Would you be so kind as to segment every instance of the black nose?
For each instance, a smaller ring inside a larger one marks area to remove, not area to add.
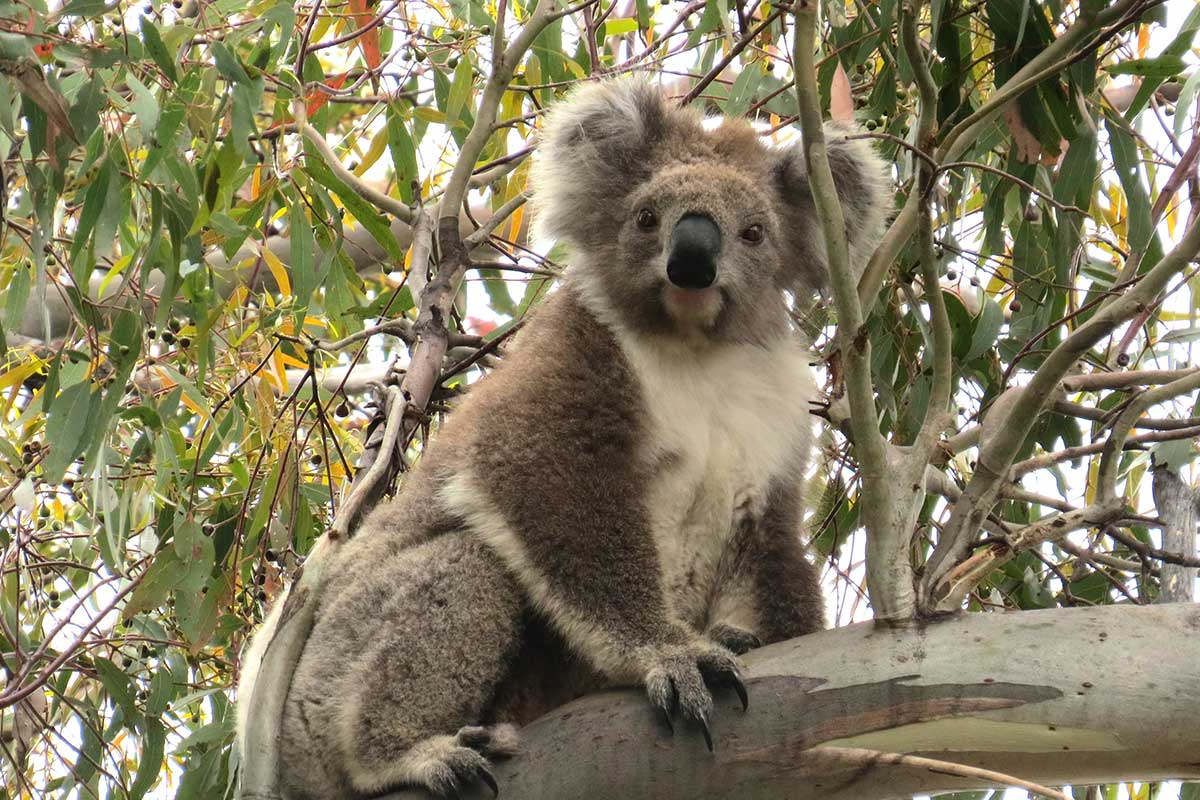
[[[721,248],[721,231],[713,220],[706,216],[698,214],[687,214],[679,220],[672,231],[667,268],[668,279],[677,287],[691,289],[703,289],[712,285],[716,277],[716,260]]]

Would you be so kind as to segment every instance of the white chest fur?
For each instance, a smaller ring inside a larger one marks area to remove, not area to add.
[[[812,441],[809,404],[816,394],[809,362],[812,356],[797,341],[784,341],[770,349],[746,345],[730,345],[698,354],[684,345],[629,339],[623,344],[640,384],[647,407],[647,437],[643,445],[661,466],[655,473],[648,495],[649,510],[668,602],[679,619],[703,626],[720,561],[737,513],[761,513],[772,478],[798,479]]]

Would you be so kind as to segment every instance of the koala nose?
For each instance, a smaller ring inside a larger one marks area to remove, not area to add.
[[[683,216],[675,226],[671,234],[670,249],[667,266],[667,275],[672,284],[681,288],[692,289],[703,289],[712,285],[716,277],[716,260],[721,248],[721,231],[714,221],[706,216],[694,213]]]

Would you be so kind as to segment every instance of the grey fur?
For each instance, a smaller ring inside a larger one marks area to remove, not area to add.
[[[540,230],[571,241],[576,251],[565,283],[535,312],[503,366],[478,383],[444,425],[397,497],[375,509],[326,567],[315,625],[297,669],[283,721],[283,789],[288,800],[362,798],[413,783],[446,795],[468,781],[487,780],[487,760],[515,752],[513,728],[584,692],[609,685],[644,685],[653,704],[709,728],[712,686],[737,682],[736,651],[818,630],[824,621],[818,576],[801,546],[799,484],[811,446],[806,409],[814,391],[788,318],[784,292],[817,288],[825,267],[797,150],[771,150],[742,122],[728,122],[708,131],[694,112],[673,108],[647,84],[624,80],[590,86],[551,112],[534,178]],[[862,143],[832,139],[831,159],[849,216],[852,253],[860,260],[877,238],[887,206],[882,167]],[[703,302],[670,294],[664,267],[671,226],[686,213],[706,213],[723,231],[716,286]],[[636,224],[642,208],[653,208],[658,222],[652,231]],[[742,237],[748,226],[761,225],[766,235],[757,245]],[[799,376],[796,384],[772,383],[774,374]]]

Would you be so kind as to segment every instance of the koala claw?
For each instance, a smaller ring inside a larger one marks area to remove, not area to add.
[[[707,748],[710,753],[714,752],[714,746],[707,716],[701,716],[698,721],[701,726]]]
[[[499,787],[486,758],[475,750],[465,746],[456,746],[441,758],[441,762],[437,767],[434,777],[426,786],[434,794],[441,798],[461,798],[461,791],[476,782],[481,782],[490,788],[494,797],[499,795]]]
[[[731,677],[730,682],[742,705],[743,712],[748,711],[748,695],[746,687],[740,675],[735,671]]]
[[[748,701],[739,673],[736,657],[725,648],[705,643],[671,650],[665,655],[660,657],[648,674],[645,683],[648,696],[652,703],[662,714],[670,731],[675,732],[671,719],[677,710],[685,718],[700,724],[708,750],[713,751],[713,741],[709,722],[713,706],[712,698],[707,684],[733,687],[743,701],[744,708]]]
[[[674,726],[672,718],[672,712],[664,708],[659,708],[662,719],[672,736],[674,735]]]
[[[476,775],[478,779],[488,786],[491,790],[494,798],[499,796],[499,787],[494,775],[486,765],[479,765],[476,770]]]

